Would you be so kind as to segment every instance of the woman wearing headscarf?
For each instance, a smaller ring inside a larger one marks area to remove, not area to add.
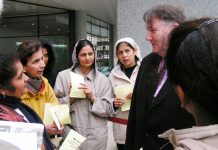
[[[73,55],[73,66],[70,68],[60,72],[57,77],[54,89],[57,97],[61,103],[66,103],[70,105],[70,111],[72,122],[71,127],[80,134],[86,138],[85,142],[79,147],[79,150],[105,150],[107,145],[107,134],[108,136],[107,125],[108,118],[113,112],[113,106],[111,97],[112,95],[112,88],[109,79],[97,70],[95,63],[95,53],[92,43],[88,40],[84,39],[78,41],[74,48]],[[71,89],[70,72],[72,72],[80,75],[84,77],[85,84],[81,84],[80,89],[83,89],[86,96],[85,98],[70,98],[69,95]],[[65,127],[65,129],[68,133],[69,128]]]
[[[113,89],[114,88],[121,85],[130,85],[133,87],[135,83],[138,72],[140,65],[141,60],[139,47],[132,38],[127,37],[119,40],[115,43],[114,49],[115,59],[117,62],[110,75],[109,76]],[[120,106],[124,105],[125,100],[117,97],[116,97],[114,93],[114,105],[116,109],[117,107],[117,114],[113,117],[109,119],[109,120],[113,122],[113,132],[115,141],[117,144],[118,150],[124,150],[124,146],[126,137],[126,131],[128,119],[129,110],[123,111],[120,110]],[[126,95],[126,99],[131,99],[132,95],[132,91]]]

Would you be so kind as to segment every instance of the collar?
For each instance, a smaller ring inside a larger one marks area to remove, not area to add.
[[[46,85],[48,84],[48,80],[44,77],[42,75],[41,80],[42,78],[42,84],[38,93],[35,94],[28,90],[29,91],[25,92],[21,98],[22,99],[27,99],[32,98],[33,95],[39,95],[37,94],[42,95],[44,95],[46,91]]]
[[[98,71],[94,71],[94,69],[90,69],[92,70],[85,76],[82,74],[81,73],[78,67],[74,69],[74,72],[82,76],[87,79],[92,81],[92,79],[93,81],[98,73]]]

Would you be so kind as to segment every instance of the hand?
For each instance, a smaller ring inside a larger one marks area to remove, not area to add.
[[[132,93],[129,93],[126,97],[126,99],[131,100],[132,98]]]
[[[59,130],[54,122],[53,123],[45,126],[46,129],[49,135],[53,135],[62,134],[64,130],[64,126],[62,124],[61,129],[62,130]]]
[[[117,98],[115,98],[114,101],[115,108],[116,107],[120,108],[124,103],[124,100]]]
[[[93,103],[96,99],[97,98],[93,95],[92,90],[90,87],[83,83],[80,83],[81,87],[80,85],[79,89],[83,89],[88,99]]]

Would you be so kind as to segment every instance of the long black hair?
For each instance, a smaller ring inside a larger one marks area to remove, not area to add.
[[[12,92],[16,90],[15,89],[12,85],[11,82],[15,75],[16,75],[17,71],[15,67],[15,64],[20,61],[18,56],[16,54],[12,53],[7,53],[5,50],[4,52],[0,52],[0,89],[3,90],[7,90]]]
[[[53,70],[53,68],[55,64],[56,58],[55,60],[54,50],[51,43],[45,40],[41,40],[42,48],[45,48],[47,50],[48,54],[48,62],[45,67],[43,74],[44,77],[45,75],[46,79],[47,77],[48,79],[51,74]]]
[[[202,107],[207,112],[214,116],[218,124],[218,60],[218,19],[203,18],[195,20],[189,21],[182,24],[172,32],[169,44],[169,48],[166,56],[167,60],[168,73],[170,80],[174,82],[176,85],[180,85],[183,90],[188,101],[192,101]]]

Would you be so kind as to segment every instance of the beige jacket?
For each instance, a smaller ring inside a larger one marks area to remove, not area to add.
[[[112,88],[110,84],[109,79],[101,73],[96,70],[96,74],[93,68],[92,71],[85,78],[85,82],[88,86],[92,88],[92,90],[97,98],[93,104],[87,99],[74,99],[72,104],[70,106],[70,112],[72,121],[72,125],[76,131],[88,139],[80,146],[79,150],[105,150],[107,145],[107,134],[108,136],[107,125],[108,117],[114,113],[113,108],[111,96],[112,96]],[[54,89],[56,95],[60,102],[61,103],[65,103],[69,104],[69,100],[70,78],[69,73],[71,72],[71,68],[60,72],[57,77]],[[73,72],[80,74],[77,67]]]
[[[114,54],[116,54],[116,49],[117,45],[121,42],[128,42],[136,51],[136,56],[138,59],[136,67],[135,67],[131,76],[130,79],[129,79],[121,69],[121,65],[118,61],[118,59],[116,55],[115,56],[115,60],[117,61],[115,66],[111,72],[109,76],[109,78],[111,82],[112,87],[114,88],[117,86],[125,84],[130,84],[133,86],[134,86],[138,72],[140,65],[141,59],[140,54],[140,50],[138,46],[132,38],[130,38],[126,37],[128,38],[123,38],[119,40],[115,43],[114,50]],[[115,142],[121,144],[125,144],[126,135],[126,131],[127,125],[113,122],[113,131]],[[119,108],[116,112],[115,118],[128,120],[129,111],[120,111],[120,109]],[[114,96],[115,98],[115,95]]]
[[[158,136],[161,138],[169,139],[169,140],[173,145],[175,149],[176,150],[218,150],[218,124],[214,125],[206,126],[199,127],[195,127],[186,129],[179,130],[171,129],[167,131],[160,135]]]

